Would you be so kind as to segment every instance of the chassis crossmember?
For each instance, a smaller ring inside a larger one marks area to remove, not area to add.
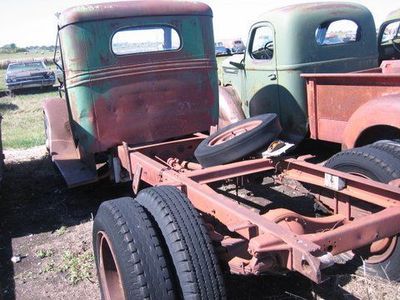
[[[259,158],[241,161],[219,166],[203,168],[198,164],[188,161],[197,145],[206,137],[201,133],[188,138],[138,147],[129,147],[126,143],[118,147],[118,157],[122,166],[129,174],[135,194],[139,189],[141,180],[153,186],[162,185],[175,186],[184,193],[196,209],[201,212],[208,226],[210,236],[221,248],[220,255],[227,263],[232,273],[243,274],[259,274],[264,272],[285,269],[297,271],[317,283],[323,282],[324,278],[321,270],[335,264],[335,255],[368,246],[375,252],[390,247],[392,241],[400,231],[400,190],[394,181],[392,185],[379,183],[353,175],[337,171],[307,162],[304,158],[269,159]],[[252,210],[211,188],[208,184],[219,181],[242,178],[247,175],[273,170],[277,173],[274,177],[276,183],[285,184],[286,181],[295,180],[307,186],[306,194],[330,208],[332,214],[325,217],[308,217],[287,209],[279,208],[261,214]],[[366,210],[365,207],[374,207]]]

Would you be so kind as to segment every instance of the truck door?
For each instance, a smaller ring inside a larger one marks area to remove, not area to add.
[[[275,37],[275,32],[272,24],[265,22],[254,24],[250,31],[249,42],[249,46],[246,53],[245,64],[245,101],[243,107],[246,115],[251,116],[272,112],[279,113],[278,73],[276,68]]]

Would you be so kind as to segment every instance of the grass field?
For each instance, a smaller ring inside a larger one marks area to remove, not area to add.
[[[45,143],[43,123],[43,115],[41,106],[44,99],[57,96],[58,95],[56,91],[39,92],[41,91],[30,94],[18,94],[12,97],[8,96],[0,98],[0,113],[3,117],[2,126],[2,134],[3,146],[5,149],[16,148],[29,148],[35,146],[42,145]]]
[[[0,53],[0,60],[7,60],[20,59],[46,58],[52,59],[53,57],[53,52],[47,51],[41,51],[43,52],[38,52],[36,53],[32,52],[14,53],[8,54],[10,53]]]
[[[2,91],[6,89],[6,84],[5,80],[6,70],[4,70],[0,69],[0,91]]]

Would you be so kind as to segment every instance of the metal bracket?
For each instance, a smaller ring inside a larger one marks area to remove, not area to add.
[[[128,161],[127,162],[129,177],[130,181],[131,180],[133,179],[132,172],[130,157],[129,152],[129,148],[127,143],[126,142],[122,142],[122,144],[124,151],[125,156]]]
[[[215,126],[210,126],[210,130],[208,131],[210,131],[210,135],[211,135],[218,131],[218,125],[213,125]]]
[[[343,190],[346,186],[346,184],[345,180],[337,176],[326,173],[324,175],[324,186],[332,190],[337,191]]]
[[[142,167],[139,163],[138,165],[137,163],[135,171],[133,178],[132,187],[135,194],[137,194],[139,190],[140,182],[141,177],[143,168]]]

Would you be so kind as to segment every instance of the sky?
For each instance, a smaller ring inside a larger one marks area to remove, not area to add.
[[[56,36],[56,26],[57,22],[56,13],[72,6],[89,3],[112,2],[112,0],[4,0],[0,0],[0,46],[11,43],[15,43],[20,47],[39,45],[54,45]],[[260,14],[270,9],[291,4],[310,2],[317,2],[314,0],[202,0],[213,8],[214,16],[214,24],[215,40],[241,38],[246,41],[249,28],[255,18]],[[378,27],[388,13],[400,7],[400,5],[396,5],[394,0],[353,0],[351,1],[365,5],[374,15],[376,25]]]

